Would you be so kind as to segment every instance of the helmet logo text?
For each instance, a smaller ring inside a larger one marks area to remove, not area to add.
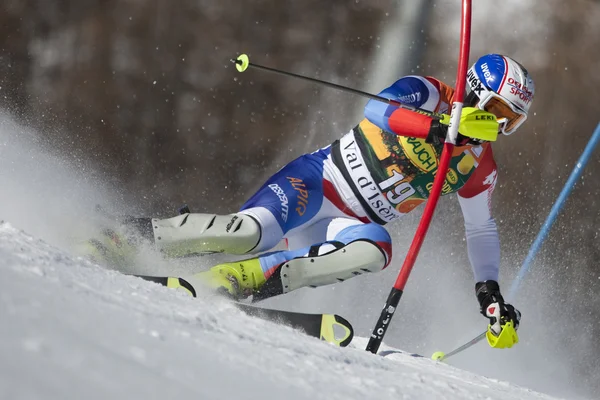
[[[489,67],[487,63],[483,63],[481,67],[483,74],[487,84],[489,84],[491,79],[492,82],[494,80],[492,75],[489,69]]]
[[[511,88],[510,93],[519,97],[520,100],[527,104],[531,102],[533,94],[525,85],[515,80],[514,78],[510,77],[508,80],[508,84]]]
[[[481,98],[481,94],[484,90],[484,88],[481,82],[477,77],[473,69],[470,69],[467,75],[468,82],[473,92],[475,92],[477,96]]]

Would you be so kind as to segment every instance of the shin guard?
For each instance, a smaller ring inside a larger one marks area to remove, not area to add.
[[[191,213],[187,213],[168,219],[153,219],[152,224],[156,246],[167,255],[173,257],[224,252],[231,254],[245,254],[250,252],[260,243],[261,233],[260,225],[250,216],[239,213],[227,215],[222,215]]]

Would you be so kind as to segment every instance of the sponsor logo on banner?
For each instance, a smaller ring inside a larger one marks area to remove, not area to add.
[[[458,176],[456,172],[451,168],[450,167],[447,173],[446,178],[446,179],[450,184],[454,185],[458,183]]]
[[[414,165],[424,172],[430,172],[436,169],[438,164],[436,151],[433,146],[420,139],[409,137],[399,137],[399,140],[403,148],[406,155]]]
[[[453,190],[448,181],[449,180],[445,180],[442,189],[442,195],[444,195],[452,192]],[[428,192],[431,192],[431,190],[433,186],[433,182],[430,182],[426,184],[426,188]]]
[[[392,176],[378,184],[373,179],[368,169],[365,164],[359,149],[352,135],[347,135],[340,139],[340,153],[347,171],[356,187],[364,199],[375,214],[385,222],[390,222],[396,219],[401,215],[391,204],[397,204],[412,195],[415,191],[410,184],[406,182],[402,182],[405,178],[401,173],[394,171]]]
[[[288,198],[287,196],[281,187],[277,184],[269,184],[268,187],[276,194],[280,201],[282,213],[281,211],[281,217],[284,222],[287,222],[289,208],[288,203]]]
[[[438,167],[438,163],[437,154],[434,147],[421,139],[408,137],[399,137],[399,140],[404,150],[404,152],[411,162],[414,165],[422,171],[426,173],[435,173]],[[458,183],[458,176],[455,170],[449,169],[443,187],[442,194],[452,193],[453,188],[450,186]],[[425,187],[427,191],[427,197],[434,183],[433,182],[429,182]],[[404,208],[409,210],[409,203]],[[419,203],[414,204],[410,203],[413,207],[411,209]]]

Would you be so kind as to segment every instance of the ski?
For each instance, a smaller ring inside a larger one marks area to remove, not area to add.
[[[334,314],[310,313],[303,313],[272,309],[235,302],[236,307],[248,315],[291,327],[298,330],[302,331],[308,335],[323,340],[341,347],[346,347],[352,340],[354,333],[353,328],[349,321],[338,315]],[[148,281],[154,282],[170,288],[176,288],[183,289],[189,293],[192,297],[196,297],[196,292],[193,286],[183,278],[175,277],[161,277],[138,275],[132,275]]]

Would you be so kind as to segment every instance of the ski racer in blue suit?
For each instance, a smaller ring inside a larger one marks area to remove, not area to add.
[[[365,273],[381,271],[391,263],[393,243],[384,225],[398,220],[427,199],[437,168],[448,126],[447,122],[371,99],[365,106],[365,117],[356,127],[329,146],[295,159],[272,176],[235,214],[221,215],[186,212],[173,218],[144,220],[142,230],[165,255],[174,257],[217,252],[248,256],[239,261],[221,264],[184,279],[192,285],[220,288],[236,298],[252,295],[255,300],[286,293],[302,287],[332,284]],[[534,94],[534,84],[526,69],[510,57],[490,53],[480,58],[468,71],[468,85],[459,132],[459,141],[453,153],[442,195],[456,193],[464,216],[467,249],[474,275],[476,295],[483,315],[488,318],[494,334],[499,334],[506,323],[511,322],[518,328],[520,313],[503,299],[498,282],[500,250],[497,228],[490,209],[492,194],[497,181],[497,171],[490,142],[482,139],[491,133],[509,135],[516,131],[526,119]],[[378,95],[430,111],[447,114],[454,95],[454,89],[432,77],[407,76],[398,80]],[[283,242],[285,248],[272,250]]]

